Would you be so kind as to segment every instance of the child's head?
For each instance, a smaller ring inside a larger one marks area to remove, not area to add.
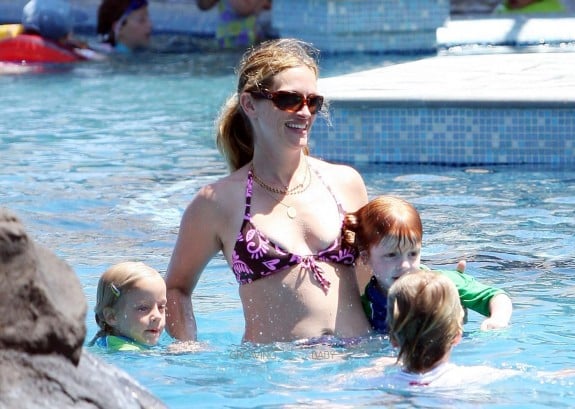
[[[421,220],[416,208],[406,201],[397,197],[384,195],[376,197],[357,211],[347,215],[344,224],[345,240],[356,246],[371,268],[380,285],[387,290],[395,280],[410,270],[419,268],[422,237],[423,233]]]
[[[102,0],[98,10],[98,15],[97,32],[103,37],[104,41],[113,45],[122,44],[128,48],[134,50],[148,47],[152,29],[152,24],[149,15],[147,0]]]
[[[33,32],[41,35],[42,37],[57,41],[65,39],[73,30],[73,16],[71,7],[67,0],[31,0],[24,6],[22,14],[22,24],[27,32]]]
[[[430,271],[419,270],[402,276],[391,286],[388,296],[387,319],[390,337],[393,345],[400,348],[398,359],[402,361],[406,370],[410,372],[424,372],[436,366],[443,358],[447,358],[452,347],[461,340],[464,311],[461,306],[458,292],[453,282],[447,277],[441,274]]]
[[[96,322],[100,328],[96,338],[106,335],[114,335],[127,337],[141,344],[151,346],[156,345],[165,327],[165,313],[167,301],[165,281],[158,271],[140,262],[123,262],[113,266],[103,273],[98,283],[95,316]]]

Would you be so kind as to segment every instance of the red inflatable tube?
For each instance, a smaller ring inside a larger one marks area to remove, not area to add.
[[[0,62],[25,63],[65,63],[81,61],[83,58],[72,51],[58,45],[37,35],[23,34],[5,39],[0,40]]]

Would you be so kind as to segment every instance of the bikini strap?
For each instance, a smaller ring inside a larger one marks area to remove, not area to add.
[[[334,193],[329,185],[325,181],[319,172],[310,165],[308,163],[308,165],[317,176],[320,181],[326,188],[333,198],[336,204],[342,220],[345,216],[345,212],[346,213],[337,197]]]
[[[248,169],[248,173],[246,187],[245,195],[246,197],[245,204],[245,208],[244,219],[246,220],[250,220],[251,218],[251,200],[253,192],[253,174],[251,169]]]

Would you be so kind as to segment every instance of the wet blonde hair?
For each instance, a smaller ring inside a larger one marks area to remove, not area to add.
[[[397,244],[400,248],[407,244],[421,244],[423,233],[421,218],[415,207],[408,202],[400,198],[387,195],[382,195],[375,198],[355,212],[349,213],[345,216],[343,227],[343,238],[349,244],[356,247],[360,251],[364,251],[369,254],[370,248],[377,245],[385,238],[393,238],[397,240]]]
[[[312,70],[318,79],[319,73],[317,60],[318,51],[310,45],[299,40],[286,38],[266,41],[247,50],[243,56],[236,70],[238,81],[236,92],[228,99],[222,110],[218,119],[216,142],[219,150],[225,158],[231,171],[237,170],[251,161],[253,157],[254,143],[254,137],[252,128],[239,102],[240,95],[244,92],[272,88],[274,77],[287,69],[304,66]],[[309,152],[306,147],[305,154]]]
[[[98,283],[96,301],[96,305],[94,309],[95,315],[95,320],[100,329],[89,344],[93,346],[97,339],[109,335],[115,335],[114,328],[107,324],[104,314],[105,308],[115,308],[124,293],[133,287],[135,283],[144,278],[148,278],[160,274],[157,270],[141,262],[122,262],[114,265],[104,272],[100,278]]]
[[[398,359],[407,371],[421,373],[433,368],[450,350],[455,340],[462,332],[463,310],[460,303],[458,292],[454,284],[447,276],[431,271],[419,270],[404,275],[394,282],[389,291],[387,317],[390,339],[400,347]]]

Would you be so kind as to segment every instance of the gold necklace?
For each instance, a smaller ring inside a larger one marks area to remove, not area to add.
[[[252,161],[250,168],[254,179],[258,185],[270,192],[278,194],[287,195],[298,194],[304,192],[310,186],[311,182],[311,173],[309,165],[306,159],[306,172],[304,176],[304,180],[292,188],[291,189],[286,186],[282,189],[269,185],[260,178],[256,174],[254,166]]]
[[[304,177],[304,181],[295,187],[291,189],[282,190],[268,185],[256,175],[254,168],[253,163],[251,164],[250,168],[253,178],[259,186],[263,188],[265,193],[271,197],[278,203],[286,208],[286,213],[289,218],[293,220],[297,217],[297,210],[292,206],[288,205],[284,203],[271,193],[287,195],[301,193],[308,189],[311,184],[311,173],[309,165],[306,160],[306,173]]]

